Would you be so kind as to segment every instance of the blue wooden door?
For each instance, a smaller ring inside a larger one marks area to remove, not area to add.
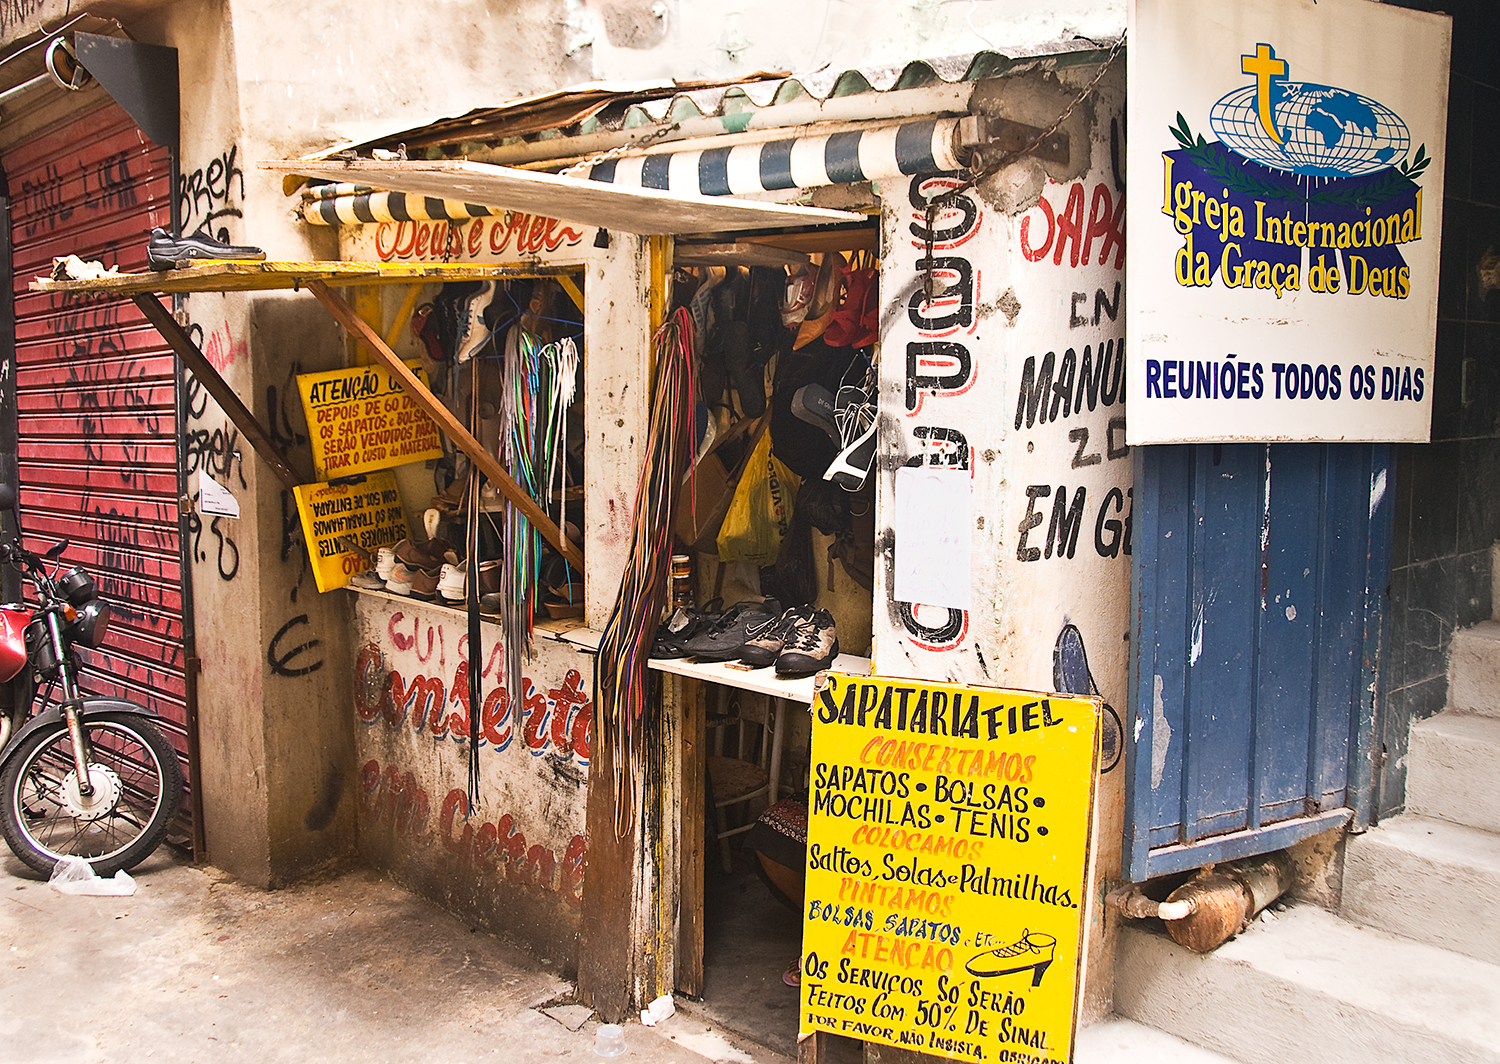
[[[1366,444],[1203,444],[1135,448],[1135,540],[1133,556],[1132,719],[1126,724],[1132,760],[1127,778],[1125,864],[1132,881],[1270,850],[1346,821],[1368,796],[1375,675],[1388,566],[1391,508],[1386,489],[1388,446]]]

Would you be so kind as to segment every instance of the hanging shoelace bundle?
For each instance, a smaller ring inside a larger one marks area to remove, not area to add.
[[[691,462],[694,443],[693,405],[696,393],[692,359],[694,324],[686,309],[679,308],[669,316],[653,338],[656,375],[643,464],[634,507],[632,544],[613,610],[604,629],[595,664],[596,727],[600,742],[609,744],[613,754],[616,837],[625,837],[633,807],[634,773],[629,741],[647,705],[647,663],[668,595],[675,512],[683,481]]]

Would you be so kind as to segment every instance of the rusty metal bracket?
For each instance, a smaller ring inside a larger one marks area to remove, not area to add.
[[[306,287],[346,330],[369,349],[376,359],[401,385],[405,392],[469,458],[473,463],[561,555],[581,573],[583,569],[582,554],[531,496],[518,485],[494,456],[470,433],[450,410],[430,392],[366,321],[362,319],[347,302],[321,281],[309,281]]]
[[[1064,165],[1070,161],[1070,142],[1068,134],[1056,128],[1046,130],[992,115],[972,114],[960,120],[957,131],[959,153],[968,152],[966,163],[972,171],[989,171],[1002,161],[1026,154]]]
[[[182,327],[154,294],[141,293],[130,296],[133,302],[215,401],[290,492],[301,483],[285,456],[253,414],[243,403]]]

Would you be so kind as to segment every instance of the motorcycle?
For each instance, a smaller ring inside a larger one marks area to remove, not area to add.
[[[121,699],[82,696],[78,680],[83,665],[77,647],[101,647],[110,626],[110,605],[96,593],[93,579],[80,567],[63,569],[60,559],[69,542],[65,540],[38,556],[21,546],[14,487],[0,483],[0,509],[16,515],[17,539],[0,543],[0,562],[16,567],[36,591],[36,603],[0,604],[0,725],[0,832],[17,858],[44,875],[64,856],[84,857],[100,877],[135,866],[159,846],[180,806],[184,786],[176,753],[157,725],[154,711]]]

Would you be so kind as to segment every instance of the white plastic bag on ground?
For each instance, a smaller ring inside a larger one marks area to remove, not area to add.
[[[675,1005],[670,995],[662,995],[650,1003],[647,1009],[641,1011],[641,1023],[646,1026],[654,1026],[675,1014]]]
[[[101,879],[86,860],[75,856],[65,856],[56,863],[49,879],[49,885],[58,892],[71,895],[110,896],[129,896],[136,892],[136,884],[132,877],[123,870],[117,871],[112,879]]]

